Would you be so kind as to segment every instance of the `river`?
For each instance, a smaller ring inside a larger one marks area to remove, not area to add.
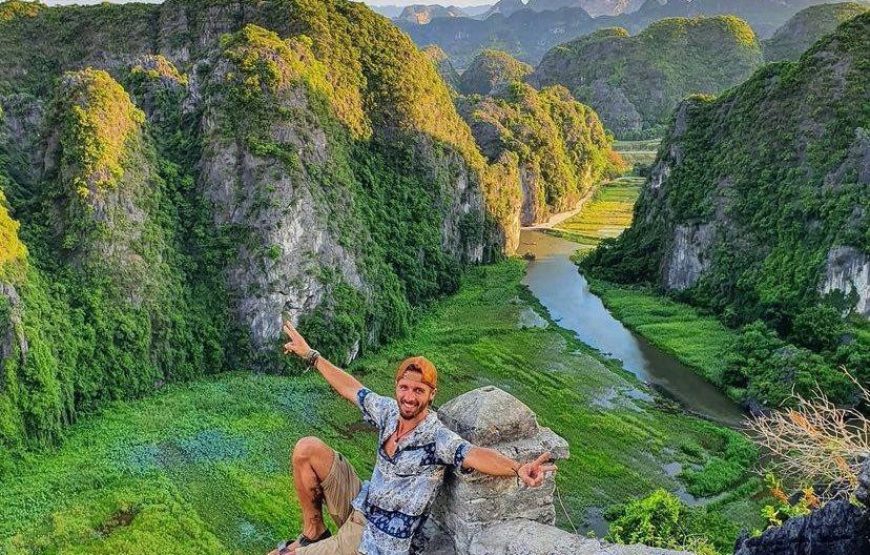
[[[551,316],[561,327],[573,331],[581,341],[610,357],[620,360],[624,368],[662,393],[678,402],[689,411],[719,423],[734,427],[738,427],[745,415],[740,407],[711,384],[672,356],[662,351],[628,329],[607,310],[600,299],[589,291],[587,282],[570,257],[578,248],[578,244],[537,231],[525,230],[521,232],[519,254],[532,253],[536,258],[529,262],[523,282],[549,312]]]

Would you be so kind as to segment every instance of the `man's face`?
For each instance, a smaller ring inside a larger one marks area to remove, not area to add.
[[[434,390],[428,385],[422,382],[422,373],[413,371],[406,371],[396,384],[396,398],[400,411],[400,415],[405,419],[413,419],[422,413],[429,405],[434,395]]]

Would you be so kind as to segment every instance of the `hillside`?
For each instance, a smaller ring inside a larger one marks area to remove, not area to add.
[[[761,50],[752,29],[742,20],[727,15],[709,18],[667,19],[653,24],[633,37],[624,28],[606,29],[554,48],[545,55],[535,72],[533,80],[543,86],[558,84],[566,86],[579,101],[588,104],[599,113],[605,126],[621,138],[635,135],[660,133],[679,101],[692,93],[716,93],[745,79],[761,62]]]
[[[409,35],[417,45],[436,44],[445,51],[458,69],[465,69],[478,53],[486,49],[496,49],[505,51],[522,61],[531,64],[536,64],[549,49],[557,44],[588,33],[602,26],[581,8],[565,8],[560,10],[535,11],[524,9],[519,11],[507,10],[508,14],[497,13],[480,20],[465,18],[437,19],[426,25],[418,25],[405,22],[397,22],[398,26]]]
[[[520,187],[516,166],[487,164],[434,67],[398,29],[360,4],[342,1],[286,0],[218,5],[192,0],[171,0],[167,3],[57,7],[13,1],[0,4],[0,183],[5,200],[0,211],[0,365],[5,369],[0,396],[0,445],[7,449],[52,440],[76,415],[110,401],[148,394],[172,382],[230,369],[288,371],[279,351],[281,313],[294,320],[333,360],[343,363],[408,330],[414,308],[455,289],[461,269],[496,257],[516,244]]]
[[[807,6],[825,3],[829,0],[646,0],[633,15],[635,23],[644,26],[663,18],[726,15],[735,15],[748,22],[760,37],[768,37],[790,17]]]
[[[549,87],[539,91],[514,79],[492,96],[469,96],[458,99],[460,112],[468,122],[483,153],[493,162],[516,158],[519,163],[519,174],[522,185],[522,206],[520,222],[523,226],[546,221],[551,214],[570,210],[605,177],[624,169],[622,160],[612,151],[612,143],[594,111],[573,99],[564,87]]]
[[[430,45],[421,50],[435,66],[436,70],[443,80],[450,88],[454,93],[459,90],[460,80],[460,76],[450,61],[446,53],[435,45]]]
[[[426,24],[437,18],[464,17],[468,16],[461,8],[454,6],[449,6],[445,7],[437,4],[423,5],[425,4],[413,4],[405,7],[402,11],[396,18],[397,20],[420,24]]]
[[[870,14],[866,13],[844,23],[833,33],[820,40],[798,61],[767,65],[745,82],[715,99],[699,96],[681,103],[637,204],[632,226],[616,241],[607,241],[582,263],[592,274],[619,282],[648,282],[719,314],[731,327],[747,324],[739,347],[743,357],[733,361],[722,385],[732,388],[733,394],[774,404],[788,400],[792,385],[806,395],[817,385],[841,402],[851,398],[851,386],[834,368],[843,364],[866,383],[870,359],[870,342],[866,333],[870,307],[866,277],[870,263],[870,177],[868,173],[870,106],[866,101],[870,74]],[[845,322],[840,315],[851,312]]]
[[[459,91],[463,94],[472,94],[489,95],[500,86],[515,80],[521,81],[533,72],[533,68],[527,64],[521,62],[502,51],[488,49],[477,55],[469,66],[462,74],[459,81]]]
[[[632,34],[637,34],[654,22],[675,17],[710,17],[718,15],[734,15],[748,22],[759,38],[769,37],[793,15],[807,6],[822,3],[827,0],[651,0],[626,2],[622,0],[581,0],[578,7],[563,7],[558,10],[535,11],[522,5],[520,0],[502,0],[485,19],[455,18],[438,19],[426,25],[398,22],[399,26],[420,46],[436,44],[448,53],[453,63],[460,69],[466,67],[477,53],[486,48],[503,50],[526,63],[537,65],[546,52],[553,47],[580,37],[599,29],[617,27],[625,28]],[[562,5],[561,0],[552,5]]]
[[[834,31],[841,23],[870,9],[868,6],[852,2],[824,4],[807,8],[797,13],[775,32],[771,38],[763,41],[764,56],[766,61],[796,60],[821,37]]]

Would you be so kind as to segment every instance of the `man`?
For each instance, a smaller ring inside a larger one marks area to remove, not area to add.
[[[289,341],[284,346],[285,354],[295,354],[317,369],[336,392],[359,407],[366,421],[378,428],[379,446],[375,468],[370,482],[362,483],[347,460],[317,438],[307,437],[298,441],[292,453],[293,480],[302,511],[303,533],[294,541],[281,544],[271,555],[404,555],[418,550],[416,533],[424,522],[447,467],[465,471],[476,470],[489,475],[516,477],[529,487],[541,486],[546,473],[557,469],[549,461],[549,452],[534,461],[521,464],[491,449],[474,446],[444,426],[430,408],[437,390],[437,372],[433,364],[423,357],[412,357],[402,362],[396,371],[395,400],[375,394],[366,388],[355,378],[334,365],[312,349],[289,322],[283,326]],[[340,528],[335,536],[331,536],[324,523],[321,509],[324,501],[332,518]]]

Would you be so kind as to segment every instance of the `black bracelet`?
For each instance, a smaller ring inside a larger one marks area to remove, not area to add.
[[[321,355],[317,350],[311,349],[305,357],[305,361],[308,367],[315,367],[317,361]]]

